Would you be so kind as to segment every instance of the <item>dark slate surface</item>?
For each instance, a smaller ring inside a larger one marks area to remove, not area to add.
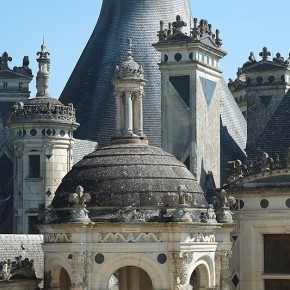
[[[172,196],[178,192],[178,186],[185,185],[188,192],[192,193],[193,197],[191,207],[202,208],[208,206],[201,188],[198,185],[194,176],[189,172],[184,164],[179,161],[172,155],[163,151],[162,148],[145,145],[123,144],[125,145],[114,145],[100,149],[84,157],[82,161],[73,166],[72,170],[66,175],[57,190],[52,204],[54,208],[61,208],[69,206],[67,199],[69,194],[75,192],[77,186],[80,185],[84,188],[84,191],[90,193],[92,200],[88,204],[88,208],[96,206],[99,208],[119,208],[131,206],[154,209],[161,207],[177,205]]]
[[[98,147],[98,143],[96,142],[91,141],[87,140],[83,140],[75,139],[74,142],[73,162],[73,164],[75,164],[81,160],[86,155],[91,153],[97,149]]]
[[[256,144],[253,145],[253,149],[248,152],[248,160],[254,161],[258,160],[262,152],[266,152],[271,157],[273,157],[275,153],[279,154],[280,160],[284,160],[287,156],[287,152],[290,145],[290,91],[282,100],[261,134]]]
[[[232,95],[227,86],[226,82],[221,78],[221,184],[226,183],[226,174],[227,162],[233,160],[239,159],[243,162],[245,159],[245,152],[247,137],[247,126],[246,121]]]
[[[113,87],[110,81],[113,79],[115,66],[126,59],[127,47],[127,38],[131,38],[133,45],[133,56],[135,61],[144,67],[145,77],[148,81],[145,88],[144,107],[144,131],[153,145],[161,146],[161,97],[160,72],[157,64],[160,60],[160,54],[151,46],[158,41],[157,32],[160,28],[159,23],[161,19],[166,23],[175,21],[177,13],[189,24],[190,14],[189,0],[165,0],[161,1],[151,0],[104,0],[99,18],[91,37],[86,46],[60,97],[60,101],[66,104],[72,102],[76,108],[77,120],[81,125],[75,134],[76,138],[93,140],[98,142],[100,146],[108,145],[115,127],[115,104],[113,96]]]

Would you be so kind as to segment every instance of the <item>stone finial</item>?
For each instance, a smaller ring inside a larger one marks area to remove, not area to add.
[[[90,221],[88,214],[89,211],[86,208],[86,203],[91,201],[91,195],[88,193],[84,193],[84,189],[82,186],[78,186],[75,193],[70,194],[68,198],[68,201],[72,208],[71,212],[70,210],[71,215],[70,217],[70,221],[77,222],[86,222]]]
[[[187,190],[186,186],[182,185],[179,185],[177,189],[178,193],[177,196],[179,197],[175,198],[176,202],[178,199],[178,205],[182,207],[186,207],[190,206],[190,202],[192,201],[192,197],[191,193],[187,192]]]
[[[164,29],[164,23],[161,19],[160,24],[160,29],[157,34],[157,35],[159,39],[159,41],[164,41],[167,36],[167,33]]]
[[[216,30],[216,34],[215,45],[216,43],[217,47],[221,47],[222,45],[222,41],[219,36],[220,34],[220,32],[217,28]]]
[[[276,57],[273,58],[273,61],[276,62],[280,63],[284,63],[284,59],[279,52],[277,54],[276,52]]]
[[[0,56],[0,68],[1,70],[8,69],[9,69],[8,65],[9,64],[7,63],[12,61],[12,57],[8,56],[8,53],[6,52],[4,52],[2,56],[1,58]]]
[[[176,16],[176,21],[172,23],[173,31],[173,33],[177,33],[182,31],[182,28],[186,26],[187,24],[187,23],[183,21],[179,15]]]
[[[261,56],[263,61],[268,60],[268,56],[271,56],[271,52],[267,50],[269,49],[265,48],[267,47],[263,47],[262,52],[259,53],[259,56]]]
[[[248,58],[249,62],[254,63],[252,62],[256,62],[255,55],[254,57],[254,52],[250,52],[250,54]]]
[[[232,196],[227,196],[227,194],[225,190],[223,188],[217,195],[214,201],[214,202],[217,206],[218,207],[216,211],[216,218],[218,222],[223,223],[231,223],[233,222],[232,215],[233,214],[230,210],[230,206],[234,205],[236,203],[236,199]]]
[[[41,51],[37,52],[38,57],[37,61],[39,65],[39,70],[37,74],[36,79],[37,96],[49,96],[48,89],[49,82],[50,60],[48,57],[50,53],[46,51],[46,47],[44,43],[41,46]]]
[[[238,160],[233,161],[229,161],[228,164],[227,172],[228,182],[231,182],[243,177],[243,172],[244,166],[241,161],[237,159]]]
[[[273,159],[269,157],[269,156],[266,152],[262,152],[261,157],[260,155],[259,161],[261,172],[268,170],[270,170],[270,166],[272,162],[273,164]]]

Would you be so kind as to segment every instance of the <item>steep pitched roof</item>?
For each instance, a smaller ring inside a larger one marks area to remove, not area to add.
[[[220,82],[221,96],[221,135],[220,139],[221,145],[221,181],[223,184],[226,180],[226,174],[227,162],[231,160],[239,159],[243,161],[245,158],[245,152],[247,136],[247,126],[246,121],[225,82],[222,78]]]
[[[257,160],[262,152],[265,152],[272,156],[276,153],[279,154],[280,158],[281,159],[286,157],[288,149],[290,146],[290,93],[289,90],[284,97],[264,129],[259,138],[257,142],[253,147],[253,149],[248,152],[248,160]]]

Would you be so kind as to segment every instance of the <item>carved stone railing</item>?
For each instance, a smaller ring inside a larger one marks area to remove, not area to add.
[[[290,167],[290,149],[288,149],[288,153],[287,158],[281,159],[280,158],[279,154],[275,154],[272,158],[265,152],[263,152],[258,160],[254,161],[245,161],[243,164],[240,160],[230,161],[228,162],[227,175],[227,180],[229,183],[250,175],[259,173],[276,169],[281,169],[285,168]]]
[[[25,104],[21,103],[14,105],[8,118],[8,123],[14,123],[30,121],[35,120],[54,120],[74,122],[76,121],[75,114],[75,110],[72,104],[67,105],[69,106],[52,104],[48,102],[45,104]]]

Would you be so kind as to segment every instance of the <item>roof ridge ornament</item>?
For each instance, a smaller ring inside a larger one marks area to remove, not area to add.
[[[268,51],[267,47],[263,47],[262,51],[259,53],[259,56],[261,56],[263,61],[264,61],[268,60],[268,56],[271,56],[271,52],[269,51]]]
[[[38,57],[37,61],[39,65],[39,70],[37,74],[36,79],[37,97],[49,96],[48,90],[50,69],[50,59],[47,57],[51,54],[46,50],[46,47],[44,43],[44,41],[41,46],[41,51],[36,52],[39,57]]]
[[[1,71],[3,68],[3,70],[5,69],[9,69],[8,65],[9,64],[7,63],[12,61],[12,57],[8,56],[8,53],[5,51],[2,55],[2,57],[0,57],[0,67]]]

